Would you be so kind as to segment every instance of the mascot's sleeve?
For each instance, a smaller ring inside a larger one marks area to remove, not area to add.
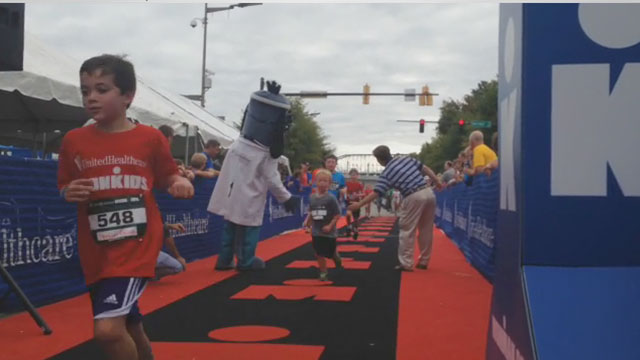
[[[282,182],[280,175],[277,169],[277,159],[268,158],[260,164],[260,172],[266,183],[269,190],[279,203],[283,203],[289,199],[292,195],[286,188]]]

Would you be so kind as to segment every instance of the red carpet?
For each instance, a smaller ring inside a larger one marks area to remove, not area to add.
[[[470,266],[452,242],[436,229],[433,256],[429,269],[401,273],[399,291],[395,297],[399,303],[397,315],[397,342],[391,337],[390,345],[398,359],[483,359],[490,308],[491,285]],[[255,282],[257,278],[245,277],[249,282],[225,298],[252,312],[251,301],[263,301],[258,309],[280,302],[278,306],[290,309],[295,303],[331,311],[336,306],[347,314],[355,312],[348,306],[356,306],[353,297],[376,296],[364,291],[370,289],[390,296],[388,289],[376,287],[378,276],[399,276],[389,265],[396,260],[388,250],[382,259],[379,247],[397,242],[397,237],[387,237],[384,244],[376,236],[387,235],[395,222],[393,218],[378,218],[365,224],[377,233],[347,244],[341,242],[339,246],[344,255],[344,273],[336,273],[335,281],[324,283],[308,278],[308,274],[315,274],[317,263],[295,255],[293,261],[287,258],[273,265],[276,274],[302,272],[300,277],[275,283],[269,278],[262,284]],[[362,352],[336,357],[336,345],[322,337],[322,331],[331,329],[313,329],[314,323],[303,316],[286,318],[291,323],[283,327],[276,324],[247,322],[232,326],[222,326],[222,320],[208,332],[209,341],[224,342],[184,342],[162,340],[163,334],[150,333],[157,360],[194,359],[224,359],[234,360],[253,359],[349,359],[359,357],[389,359],[393,353],[383,356],[374,351],[367,356]],[[93,333],[89,297],[84,295],[38,309],[55,332],[45,337],[26,312],[0,320],[0,359],[46,359],[89,340]],[[140,302],[141,311],[146,314],[153,312],[155,317],[165,316],[161,321],[148,320],[152,330],[154,322],[168,323],[165,315],[159,312],[216,286],[229,283],[228,278],[236,279],[237,271],[219,272],[213,270],[214,257],[188,264],[188,272],[149,284]],[[299,252],[302,246],[309,247],[310,237],[301,230],[266,240],[259,244],[258,254],[266,260],[281,258],[295,249]],[[174,319],[176,326],[192,327],[192,321]],[[372,334],[381,333],[372,320],[362,328],[372,327]],[[307,335],[300,329],[308,329],[314,341],[297,340]],[[68,354],[64,359],[94,358]],[[333,261],[327,261],[328,268],[333,268]],[[217,288],[212,294],[221,294],[222,290]],[[368,314],[379,318],[383,313]],[[349,343],[350,337],[344,337],[345,344]],[[396,334],[393,325],[390,334]]]
[[[435,229],[432,258],[428,270],[417,270],[402,273],[397,349],[397,358],[402,360],[449,359],[471,360],[485,358],[485,349],[490,311],[492,287],[465,259],[454,243],[439,230]]]

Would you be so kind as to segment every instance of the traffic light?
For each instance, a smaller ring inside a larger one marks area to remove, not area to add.
[[[424,133],[425,120],[424,119],[420,119],[419,124],[419,131],[420,133]]]
[[[428,92],[428,85],[427,87],[426,85],[422,87],[422,89],[421,93],[419,97],[419,106],[425,106],[427,101],[427,97],[426,95]]]
[[[429,106],[433,106],[433,94],[432,96],[429,92],[429,88],[425,86],[427,95],[426,96],[426,105]]]
[[[423,85],[421,93],[419,97],[419,106],[432,106],[433,104],[433,95],[430,95],[429,88],[427,85]]]
[[[363,87],[363,104],[369,104],[370,96],[370,86],[367,84],[366,83]]]
[[[462,130],[463,129],[465,124],[465,120],[464,119],[460,119],[458,122],[459,128],[459,130]]]

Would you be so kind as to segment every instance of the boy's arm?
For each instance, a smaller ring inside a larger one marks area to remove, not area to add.
[[[63,139],[59,153],[58,170],[58,187],[62,198],[68,202],[82,202],[88,200],[93,189],[93,181],[90,179],[86,179],[78,178],[79,174],[75,163],[72,158],[72,153],[68,150],[71,146],[66,135]]]
[[[168,184],[167,192],[175,198],[192,198],[194,194],[194,189],[192,184],[187,178],[183,177],[178,174],[174,174],[169,176],[167,180]]]
[[[220,172],[219,171],[212,168],[207,168],[209,169],[199,170],[193,170],[193,171],[196,176],[200,176],[206,178],[213,178],[218,176]]]
[[[341,216],[340,214],[336,214],[338,215],[334,216],[330,223],[328,225],[332,230],[336,225],[338,220],[339,220]]]

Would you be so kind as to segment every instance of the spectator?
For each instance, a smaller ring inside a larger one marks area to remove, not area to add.
[[[442,183],[446,185],[447,184],[453,179],[455,178],[456,172],[455,167],[454,169],[452,161],[446,161],[444,165],[445,170],[441,178]]]
[[[219,171],[211,169],[206,169],[208,158],[202,153],[196,153],[192,155],[190,163],[190,169],[196,177],[207,178],[213,178],[219,175]]]
[[[473,164],[470,170],[467,174],[473,176],[481,172],[485,172],[489,176],[491,172],[490,164],[497,160],[497,155],[493,150],[484,144],[483,133],[478,130],[471,132],[469,139],[469,146],[473,153]]]
[[[212,172],[215,171],[217,176],[217,173],[221,170],[224,157],[224,153],[221,148],[220,143],[214,139],[209,139],[205,145],[205,148],[203,153],[206,157],[206,165],[204,169],[206,171]]]
[[[304,162],[300,164],[300,182],[301,186],[306,187],[311,186],[312,175],[310,171],[309,170],[310,165],[309,162]]]
[[[431,169],[417,160],[407,156],[397,156],[392,158],[390,150],[386,145],[380,145],[374,149],[373,154],[381,165],[385,167],[378,180],[373,193],[367,196],[362,200],[349,206],[350,212],[367,204],[386,193],[388,189],[394,188],[399,189],[403,197],[399,214],[399,224],[400,228],[398,254],[399,264],[395,269],[412,272],[414,260],[413,255],[416,237],[418,231],[418,244],[420,252],[417,267],[421,269],[427,269],[432,250],[433,226],[436,203],[433,191],[427,187],[423,176],[428,175],[440,190],[442,184]]]
[[[287,177],[285,184],[285,185],[290,192],[294,192],[298,193],[301,192],[301,180],[300,182],[301,175],[300,170],[295,170],[297,171],[294,171],[293,175]]]
[[[353,168],[349,170],[350,179],[346,183],[346,193],[347,205],[354,202],[361,200],[363,196],[364,186],[358,179],[359,174],[357,168]],[[359,209],[352,212],[347,212],[347,223],[346,236],[351,236],[351,231],[353,231],[353,239],[357,241],[358,235],[358,223],[360,215],[360,211]]]
[[[182,160],[178,159],[174,159],[178,168],[178,170],[181,176],[185,177],[191,181],[193,181],[195,177],[195,175],[193,171],[184,166],[184,164]]]

